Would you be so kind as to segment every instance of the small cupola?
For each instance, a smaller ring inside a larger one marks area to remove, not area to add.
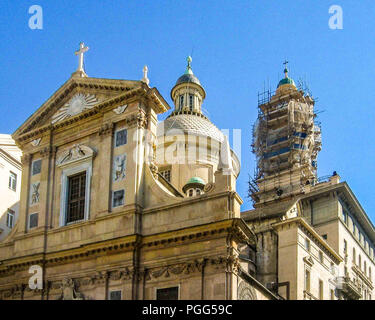
[[[279,82],[277,88],[278,89],[283,86],[286,85],[293,86],[291,87],[296,88],[295,84],[293,79],[288,76],[288,73],[289,71],[287,66],[288,62],[289,61],[285,61],[284,63],[285,67],[284,72],[285,77],[281,80]]]
[[[201,106],[206,95],[204,90],[198,78],[194,74],[191,67],[192,58],[189,56],[187,59],[187,67],[185,73],[179,77],[171,91],[171,97],[174,103],[175,107],[174,114],[183,113],[201,114],[202,112]]]
[[[188,180],[188,181],[183,187],[182,189],[184,193],[185,193],[187,197],[192,197],[200,195],[204,193],[203,191],[205,184],[204,180],[198,177],[193,177]]]

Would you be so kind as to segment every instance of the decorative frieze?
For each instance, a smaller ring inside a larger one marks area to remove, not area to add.
[[[22,165],[29,165],[31,160],[31,155],[26,153],[22,155],[21,160]]]
[[[99,136],[102,136],[113,135],[114,131],[114,123],[112,122],[108,123],[103,124],[99,130]]]

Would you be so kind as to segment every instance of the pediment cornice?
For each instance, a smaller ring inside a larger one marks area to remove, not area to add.
[[[62,85],[43,105],[16,130],[12,136],[15,140],[21,142],[37,136],[45,132],[70,124],[98,113],[104,108],[111,106],[137,95],[146,96],[154,105],[157,112],[165,112],[170,108],[168,104],[160,94],[156,88],[150,88],[141,81],[125,80],[119,80],[95,78],[70,78],[67,82]],[[115,96],[97,103],[94,108],[86,110],[76,115],[52,124],[51,122],[43,124],[46,118],[52,117],[52,113],[56,112],[57,108],[61,106],[68,96],[77,89],[80,91],[84,91],[88,89],[98,91],[113,91]]]

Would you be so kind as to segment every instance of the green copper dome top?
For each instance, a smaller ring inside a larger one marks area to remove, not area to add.
[[[198,177],[193,177],[189,179],[187,183],[183,186],[182,190],[185,194],[189,188],[196,188],[203,189],[205,185],[205,184],[204,180]]]
[[[190,178],[186,184],[200,184],[205,185],[205,184],[204,180],[198,177],[194,177]]]
[[[294,80],[288,77],[285,77],[287,78],[282,79],[279,83],[277,87],[278,88],[282,85],[288,84],[296,86],[295,85]]]
[[[287,64],[288,66],[288,61],[285,61],[283,64],[285,65],[284,72],[285,76],[284,79],[280,80],[278,85],[277,88],[278,88],[283,85],[287,84],[295,86],[295,84],[293,80],[294,79],[289,78],[288,75],[289,70],[288,69]]]

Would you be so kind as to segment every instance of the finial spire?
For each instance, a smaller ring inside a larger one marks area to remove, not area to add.
[[[288,63],[289,63],[286,59],[283,64],[285,65],[284,74],[285,74],[285,78],[288,78]]]
[[[187,58],[187,68],[185,74],[193,74],[193,72],[191,66],[192,58],[193,57],[189,56]]]
[[[148,68],[146,64],[143,68],[143,78],[140,80],[148,85],[150,81],[148,78],[147,72],[148,74]]]
[[[81,42],[80,45],[80,47],[78,51],[75,51],[75,55],[79,56],[78,57],[78,67],[75,73],[72,74],[77,74],[82,77],[87,77],[87,76],[84,70],[84,53],[88,51],[89,49],[89,47],[85,46],[83,42]]]

